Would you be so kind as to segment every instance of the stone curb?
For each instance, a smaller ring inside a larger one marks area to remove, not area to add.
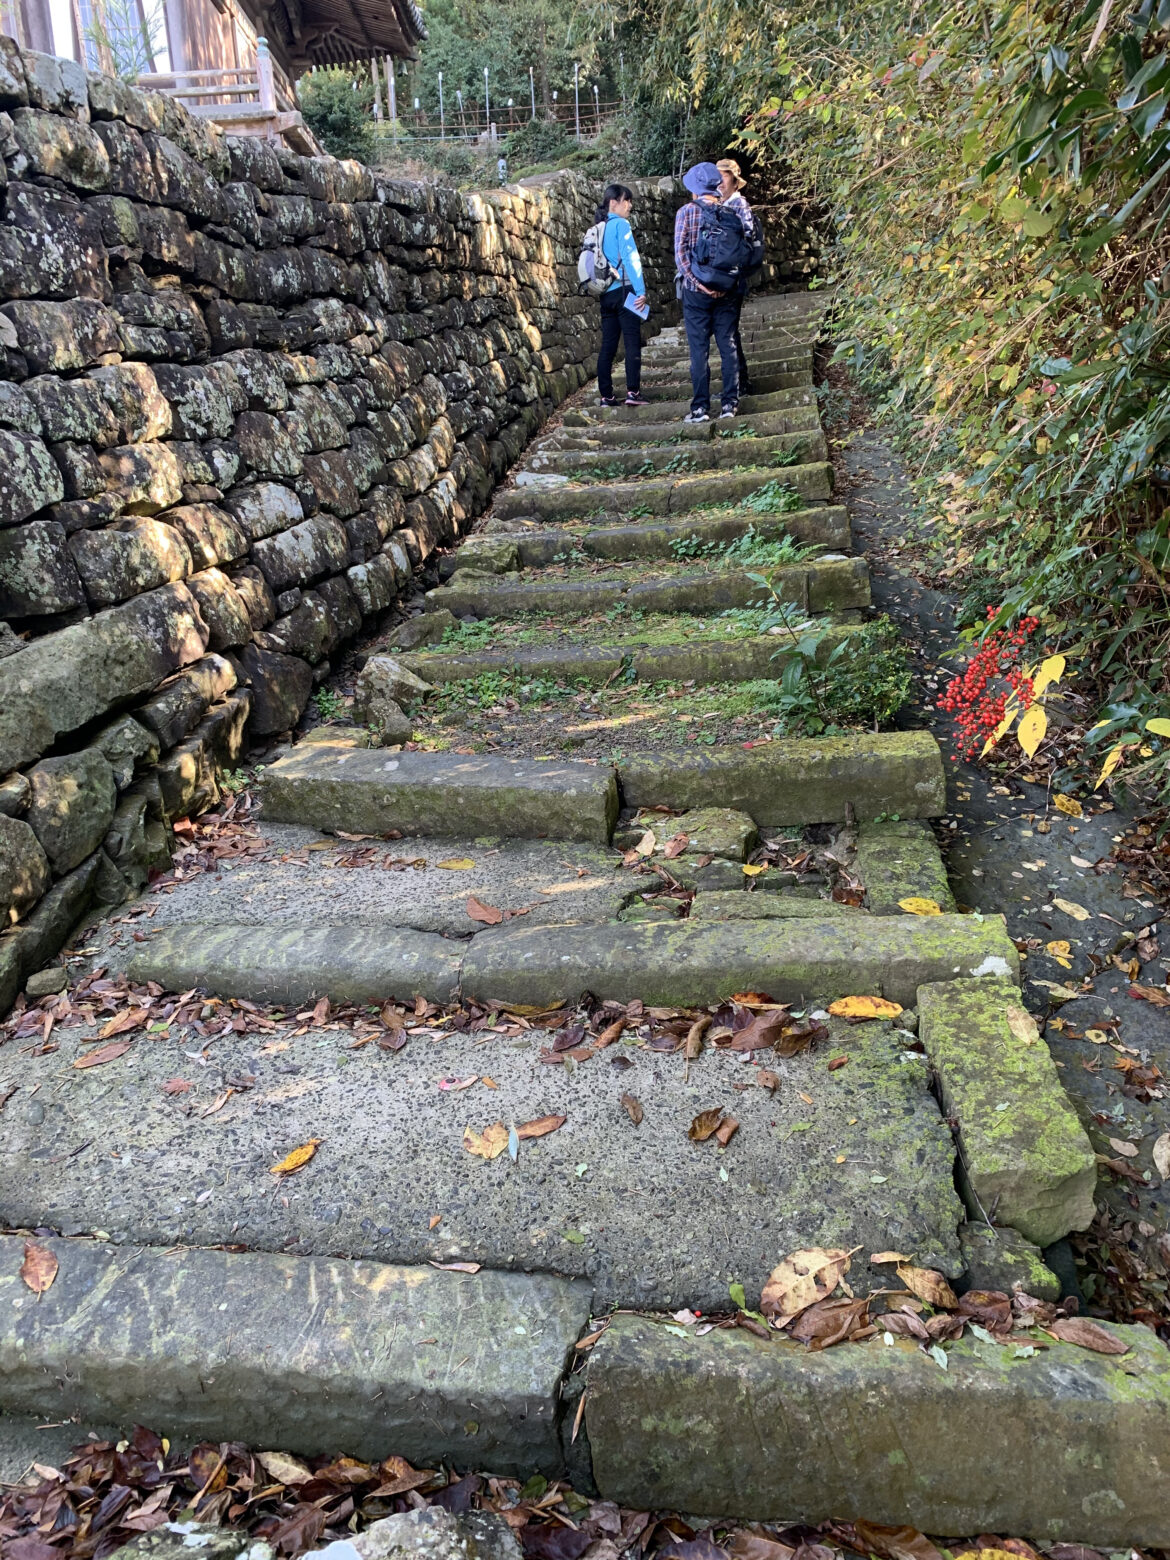
[[[775,1001],[826,1001],[858,993],[878,994],[911,1007],[920,985],[957,975],[968,979],[989,973],[1016,979],[1019,957],[1000,920],[952,916],[910,918],[829,916],[811,919],[737,922],[594,923],[486,928],[466,943],[394,926],[261,928],[228,924],[177,923],[149,934],[129,964],[130,978],[181,991],[195,986],[225,996],[298,1007],[327,994],[332,1000],[376,1003],[419,995],[444,1003],[457,997],[550,1008],[587,990],[599,999],[676,1006],[701,1006],[745,990],[765,990]]]
[[[682,1337],[655,1321],[622,1314],[613,1318],[587,1369],[587,1418],[595,1476],[603,1497],[623,1504],[764,1521],[864,1519],[939,1534],[1007,1533],[1115,1547],[1170,1544],[1170,1507],[1164,1488],[1170,1461],[1170,1351],[1144,1326],[1109,1326],[1131,1349],[1125,1356],[1105,1356],[1052,1339],[1031,1357],[1019,1358],[1012,1346],[966,1339],[946,1346],[946,1370],[909,1339],[840,1345],[817,1353],[784,1339],[758,1340],[738,1328]]]
[[[847,510],[841,506],[821,506],[774,515],[756,516],[747,511],[730,511],[715,515],[697,514],[677,520],[602,525],[583,531],[568,530],[555,524],[522,522],[499,533],[516,541],[519,566],[526,568],[544,567],[552,563],[572,545],[590,556],[618,561],[630,559],[676,559],[672,543],[693,538],[702,543],[728,543],[752,531],[764,541],[789,537],[798,542],[845,550],[851,546],[851,533]]]
[[[233,1440],[310,1455],[341,1452],[367,1459],[402,1454],[417,1466],[452,1465],[526,1477],[563,1471],[561,1382],[591,1306],[590,1286],[551,1275],[485,1271],[467,1274],[367,1262],[199,1249],[130,1248],[83,1240],[37,1239],[58,1258],[58,1273],[48,1292],[35,1297],[20,1280],[25,1239],[4,1235],[0,1239],[0,1411],[58,1420],[76,1414],[81,1422],[145,1423],[179,1440]]]

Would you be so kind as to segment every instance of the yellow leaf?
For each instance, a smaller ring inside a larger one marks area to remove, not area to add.
[[[639,856],[648,857],[653,854],[657,843],[656,837],[652,830],[646,830],[636,845],[635,850]]]
[[[869,1259],[871,1264],[892,1263],[905,1263],[911,1261],[911,1257],[907,1254],[892,1250],[873,1253]]]
[[[1066,658],[1060,654],[1047,657],[1041,664],[1035,676],[1033,684],[1033,693],[1036,697],[1049,687],[1059,682],[1066,668]]]
[[[1170,719],[1158,717],[1147,721],[1144,729],[1149,733],[1163,737],[1170,737]]]
[[[828,1012],[837,1017],[870,1019],[877,1018],[894,1018],[901,1014],[903,1010],[899,1004],[879,997],[862,995],[844,997],[836,1000],[829,1005]]]
[[[473,868],[475,864],[473,860],[468,858],[452,858],[436,863],[438,868],[450,870],[465,870]]]
[[[489,1161],[499,1156],[508,1146],[508,1129],[500,1120],[491,1125],[481,1134],[477,1133],[469,1126],[465,1127],[463,1138],[463,1146],[470,1153]]]
[[[1010,702],[1004,716],[992,734],[986,739],[981,756],[985,756],[1009,730],[1015,719],[1016,707]]]
[[[300,1169],[312,1159],[323,1140],[314,1137],[304,1144],[291,1151],[282,1161],[270,1168],[270,1173],[281,1175],[290,1174]]]
[[[1005,1010],[1005,1015],[1012,1033],[1023,1045],[1031,1047],[1039,1040],[1039,1032],[1034,1019],[1024,1008],[1016,1004],[1009,1004]]]
[[[1053,903],[1055,907],[1079,922],[1086,921],[1091,918],[1091,913],[1086,908],[1075,902],[1054,896]]]
[[[1067,958],[1071,951],[1070,943],[1066,940],[1053,940],[1046,943],[1046,951],[1051,955],[1058,958]]]
[[[744,874],[751,876],[758,875],[767,870],[767,864],[744,864],[742,869]]]
[[[1074,798],[1060,794],[1053,796],[1053,804],[1058,811],[1070,817],[1079,819],[1084,816],[1081,804]]]
[[[1047,730],[1047,718],[1042,708],[1034,703],[1025,713],[1020,721],[1017,733],[1017,738],[1021,747],[1029,758],[1034,756]]]
[[[942,914],[941,908],[937,902],[928,898],[910,897],[898,902],[900,908],[910,914],[922,916],[932,916]]]
[[[1102,784],[1116,769],[1120,763],[1124,752],[1124,745],[1120,744],[1113,748],[1105,758],[1101,771],[1095,784],[1094,790],[1099,789]]]

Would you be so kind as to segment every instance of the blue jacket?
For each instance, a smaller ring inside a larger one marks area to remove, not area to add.
[[[616,268],[622,269],[622,277],[607,290],[611,291],[626,285],[632,286],[635,298],[644,295],[645,287],[641,261],[628,219],[612,215],[606,220],[602,248],[605,258]]]

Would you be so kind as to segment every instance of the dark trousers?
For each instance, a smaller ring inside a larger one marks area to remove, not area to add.
[[[735,320],[733,336],[738,366],[738,386],[740,394],[746,395],[751,393],[749,369],[741,338],[740,323],[742,311],[747,294],[745,289],[735,293]]]
[[[681,295],[683,318],[690,354],[690,369],[693,393],[691,411],[708,411],[710,407],[710,377],[708,360],[710,337],[714,335],[720,353],[722,373],[722,403],[734,405],[738,399],[738,369],[735,339],[737,315],[737,298],[733,293],[714,297],[683,287]]]
[[[601,397],[607,399],[613,396],[612,372],[619,340],[625,340],[625,373],[627,393],[640,391],[641,355],[641,321],[632,311],[624,307],[624,300],[632,295],[632,288],[609,289],[600,299],[601,323],[601,341],[597,370],[598,384]]]

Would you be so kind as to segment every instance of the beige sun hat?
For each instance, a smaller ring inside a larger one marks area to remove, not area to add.
[[[716,162],[716,166],[720,172],[729,172],[735,181],[737,190],[742,189],[746,182],[736,161],[731,159],[723,159]]]

